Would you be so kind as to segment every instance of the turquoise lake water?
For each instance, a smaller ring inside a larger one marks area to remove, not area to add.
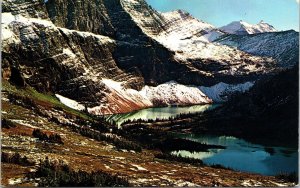
[[[240,171],[258,173],[266,175],[275,175],[281,173],[297,172],[298,168],[298,148],[276,147],[277,146],[270,147],[250,143],[244,140],[233,137],[189,134],[177,134],[173,137],[189,139],[201,143],[203,143],[226,146],[226,149],[212,149],[207,152],[174,151],[171,153],[174,155],[179,155],[185,157],[190,157],[203,160],[207,164],[218,164]],[[135,120],[140,119],[144,120],[167,119],[171,117],[175,117],[180,114],[199,113],[216,108],[218,105],[195,105],[197,106],[181,107],[174,107],[153,108],[145,109],[130,113],[124,114],[118,114],[107,116],[107,121],[115,121],[120,128],[122,123],[128,120]]]
[[[270,147],[266,147],[262,145],[253,144],[248,142],[244,140],[233,137],[223,136],[202,135],[190,134],[176,134],[176,137],[183,138],[191,140],[202,143],[212,144],[226,146],[226,149],[210,149],[209,152],[201,152],[179,151],[173,151],[172,154],[178,156],[189,157],[203,160],[204,163],[209,165],[216,164],[220,164],[227,167],[240,171],[257,173],[267,175],[276,175],[280,173],[285,173],[298,172],[298,148],[276,147],[277,146]]]

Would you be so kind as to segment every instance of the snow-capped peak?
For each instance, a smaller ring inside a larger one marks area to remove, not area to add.
[[[260,23],[254,25],[241,20],[240,21],[236,21],[232,22],[229,24],[220,28],[220,30],[221,30],[227,33],[232,34],[243,35],[248,34],[252,34],[268,32],[276,32],[277,30],[271,25],[263,21],[263,20],[259,22]]]
[[[256,25],[263,31],[266,32],[277,32],[277,30],[271,25],[267,23],[262,20],[261,22],[260,20],[260,23]]]

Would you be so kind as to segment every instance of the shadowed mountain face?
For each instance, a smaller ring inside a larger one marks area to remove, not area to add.
[[[259,80],[249,91],[243,94],[238,94],[234,96],[226,103],[221,107],[215,110],[209,112],[202,116],[195,117],[194,122],[194,132],[202,132],[207,130],[221,134],[233,135],[239,137],[246,138],[252,141],[258,142],[262,141],[271,140],[277,141],[278,144],[297,145],[298,141],[298,93],[298,67],[294,67],[271,78],[263,80]]]
[[[4,79],[14,82],[10,75],[19,75],[18,83],[23,82],[41,92],[57,93],[77,101],[83,105],[90,108],[98,107],[104,110],[98,113],[114,113],[127,112],[151,106],[153,102],[145,100],[144,96],[130,94],[126,97],[119,96],[120,91],[114,93],[102,79],[109,79],[121,83],[123,89],[133,89],[135,93],[147,86],[155,86],[172,81],[187,85],[210,86],[223,82],[231,84],[237,84],[255,80],[262,76],[276,72],[277,64],[272,58],[255,56],[228,46],[208,42],[209,34],[212,30],[217,36],[224,34],[207,23],[197,20],[186,13],[179,11],[168,14],[161,14],[149,7],[144,0],[90,0],[86,1],[72,0],[50,0],[46,1],[33,0],[29,1],[3,1],[2,26],[3,35],[2,48],[3,61],[2,66],[2,75]],[[183,101],[183,104],[194,104],[178,99],[174,101]]]

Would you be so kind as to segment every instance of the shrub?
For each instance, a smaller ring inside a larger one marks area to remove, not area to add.
[[[208,149],[213,149],[211,148],[220,149],[225,149],[225,147],[220,145],[210,145],[205,143],[201,143],[194,141],[186,139],[176,138],[168,138],[156,144],[156,147],[164,151],[183,150],[200,152],[203,151],[208,151]]]
[[[41,161],[40,165],[38,169],[34,174],[34,178],[40,178],[39,186],[44,187],[111,187],[124,186],[128,187],[130,185],[126,179],[118,177],[117,175],[113,175],[106,172],[101,171],[93,172],[89,173],[81,170],[77,171],[72,170],[69,166],[62,161],[60,161],[57,163],[50,162],[47,157],[45,161]]]
[[[39,129],[34,129],[32,134],[34,137],[39,139],[39,140],[48,142],[53,143],[63,144],[63,142],[60,136],[61,135],[55,134],[50,134],[49,136],[45,133],[44,133]]]
[[[215,168],[221,169],[234,170],[232,168],[223,166],[224,165],[217,164],[214,164],[210,165],[210,167]]]
[[[23,107],[28,109],[32,109],[37,108],[37,106],[33,99],[29,98],[25,96],[21,96],[13,94],[8,94],[8,98],[11,103],[17,105],[19,105]]]
[[[105,141],[111,143],[117,147],[119,149],[133,150],[137,152],[141,152],[142,151],[142,147],[139,145],[129,140],[123,138],[111,137],[105,135],[101,133],[90,128],[84,127],[79,128],[77,127],[73,127],[73,131],[77,132],[84,136],[100,141]]]
[[[13,154],[2,152],[1,155],[1,162],[5,163],[9,163],[18,164],[24,166],[33,166],[34,164],[34,162],[30,162],[26,156],[22,157],[19,153],[15,153]]]
[[[6,129],[16,127],[15,123],[9,120],[7,120],[4,118],[2,119],[1,120],[1,124],[2,128],[8,128]]]
[[[281,173],[275,176],[277,179],[283,180],[287,182],[292,182],[298,184],[298,174],[295,172],[291,172],[293,173]]]
[[[202,160],[201,159],[197,159],[185,157],[177,156],[171,154],[165,153],[160,153],[155,155],[155,158],[162,159],[170,161],[175,161],[179,162],[186,163],[194,165],[201,166],[204,164]]]

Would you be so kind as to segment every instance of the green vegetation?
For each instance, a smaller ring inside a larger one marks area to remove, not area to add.
[[[118,187],[123,186],[127,187],[130,185],[126,179],[121,178],[116,175],[112,175],[108,173],[101,171],[93,172],[89,173],[80,170],[78,171],[71,170],[69,166],[62,161],[56,162],[58,163],[50,162],[47,157],[45,161],[41,161],[38,170],[33,174],[32,174],[30,178],[41,178],[38,186],[45,187]]]
[[[70,114],[81,118],[87,120],[93,120],[93,117],[85,112],[81,111],[78,111],[68,107],[63,104],[52,94],[45,94],[37,92],[36,90],[29,86],[18,88],[12,85],[8,82],[4,80],[2,83],[2,92],[6,92],[9,93],[10,99],[15,98],[16,100],[20,100],[24,103],[28,105],[34,105],[33,107],[38,104],[43,104],[44,106],[48,106],[53,108],[57,108],[61,109],[67,113],[65,114]],[[31,106],[26,106],[29,107]]]

